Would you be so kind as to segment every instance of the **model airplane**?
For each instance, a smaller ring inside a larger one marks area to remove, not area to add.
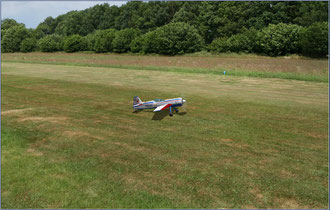
[[[167,109],[168,107],[170,111],[168,115],[173,116],[172,109],[173,108],[178,114],[178,110],[177,107],[180,107],[187,101],[182,98],[176,98],[163,100],[159,99],[151,100],[153,101],[142,102],[142,100],[137,96],[136,95],[133,99],[133,109],[136,110],[151,109],[155,108],[154,111],[154,112],[158,112]]]

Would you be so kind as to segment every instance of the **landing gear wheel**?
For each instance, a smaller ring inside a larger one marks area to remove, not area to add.
[[[174,116],[172,115],[174,114],[169,114],[170,117]]]

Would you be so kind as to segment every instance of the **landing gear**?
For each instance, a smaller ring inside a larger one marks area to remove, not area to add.
[[[172,117],[173,115],[172,110],[172,106],[169,107],[170,111],[169,116]]]
[[[180,112],[179,111],[178,109],[173,107],[176,113]]]

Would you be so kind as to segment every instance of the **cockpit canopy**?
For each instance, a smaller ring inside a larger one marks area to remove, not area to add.
[[[165,100],[159,99],[154,99],[155,102],[160,102]]]

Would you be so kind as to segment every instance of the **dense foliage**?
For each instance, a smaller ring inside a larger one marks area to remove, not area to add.
[[[37,39],[35,38],[27,38],[23,40],[20,45],[20,51],[23,52],[31,52],[36,50],[37,46]]]
[[[258,33],[257,44],[260,50],[260,52],[264,53],[268,55],[275,56],[290,54],[295,53],[300,53],[299,42],[301,39],[302,31],[302,27],[297,25],[280,23],[276,25],[271,24],[267,27],[263,29]]]
[[[203,45],[203,40],[201,36],[200,36],[195,28],[185,23],[177,22],[179,23],[171,23],[167,25],[160,27],[153,31],[145,35],[142,46],[142,50],[147,53],[157,53],[169,55],[173,55],[180,54],[196,52],[201,50]]]
[[[113,50],[113,45],[112,43],[115,37],[116,30],[112,29],[109,29],[105,30],[99,30],[94,33],[94,48],[95,52],[101,53],[99,52],[112,52]]]
[[[323,57],[327,55],[328,53],[328,22],[324,22],[320,23],[318,22],[310,26],[305,30],[304,31],[301,43],[302,51],[304,55],[316,57]]]
[[[130,50],[130,45],[133,40],[138,36],[140,35],[140,31],[137,29],[127,28],[129,29],[124,29],[119,31],[115,34],[115,38],[113,40],[112,45],[113,43],[114,52],[122,53],[127,52]]]
[[[42,38],[38,41],[38,45],[39,49],[43,52],[53,52],[63,50],[63,37],[60,37],[62,36],[55,34],[51,34],[53,35],[48,35],[43,38]]]
[[[86,49],[87,48],[87,44],[83,38],[82,36],[78,35],[73,35],[68,37],[64,40],[64,44],[63,49],[67,52],[73,52],[82,51]]]
[[[257,44],[257,35],[258,31],[256,29],[252,28],[252,29],[244,31],[243,33],[233,35],[229,38],[225,37],[218,38],[213,41],[209,46],[209,50],[220,53],[234,52],[237,53],[243,52],[244,53],[255,53],[259,51]]]
[[[129,51],[139,53],[155,53],[171,55],[193,52],[205,49],[215,52],[232,52],[255,53],[276,56],[290,54],[302,54],[310,56],[325,57],[328,51],[328,2],[303,2],[299,1],[279,2],[262,1],[236,2],[169,2],[129,2],[119,7],[106,4],[99,5],[80,11],[72,11],[54,18],[49,16],[33,30],[24,30],[25,26],[11,19],[2,20],[1,32],[2,48],[3,52],[11,52],[37,50],[51,52],[61,50],[72,52],[84,50],[94,51],[99,53],[108,52],[124,53]],[[39,47],[32,47],[33,43],[38,43]],[[56,38],[60,43],[53,43]],[[29,39],[32,44],[27,44]],[[48,42],[51,46],[45,46]]]
[[[6,30],[2,39],[1,50],[4,52],[15,52],[20,51],[20,46],[23,40],[29,37],[29,33],[28,29],[26,29],[24,25],[14,25]]]

